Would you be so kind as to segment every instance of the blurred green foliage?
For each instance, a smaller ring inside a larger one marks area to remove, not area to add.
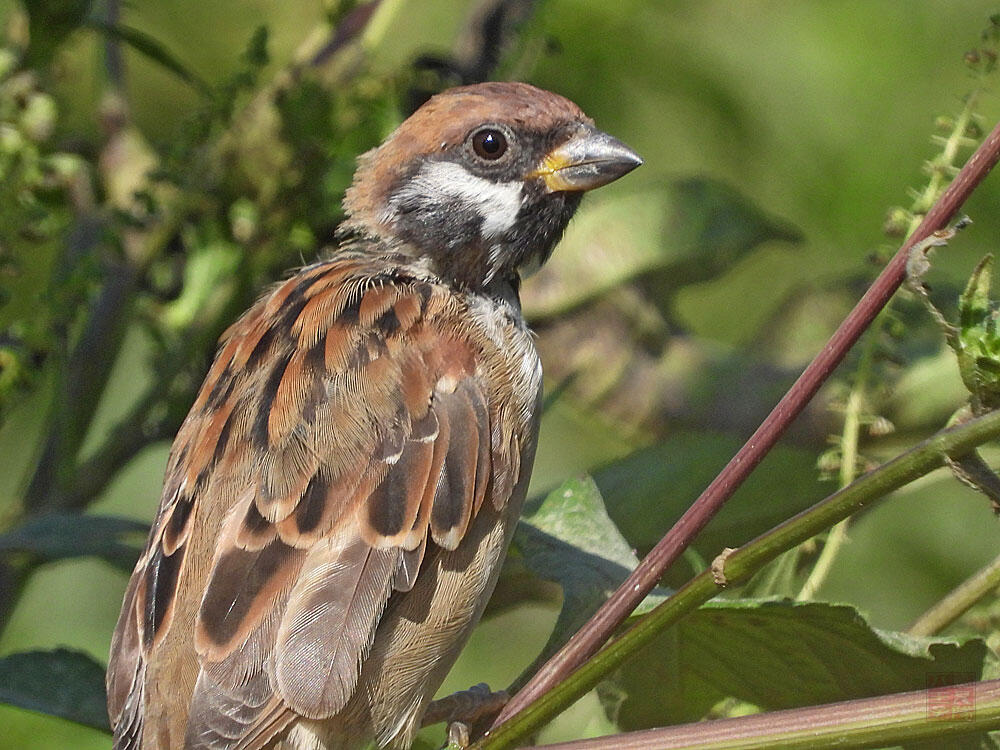
[[[786,2],[544,0],[514,3],[500,37],[486,33],[489,3],[385,0],[370,19],[352,1],[97,3],[0,0],[0,457],[0,656],[67,647],[104,663],[123,588],[135,519],[148,523],[156,506],[168,445],[206,368],[217,336],[268,282],[320,253],[341,217],[340,201],[358,154],[378,143],[427,93],[446,84],[483,77],[520,78],[561,92],[646,158],[642,171],[587,201],[549,266],[525,286],[525,310],[535,325],[551,392],[532,487],[537,498],[584,471],[596,481],[577,483],[596,545],[615,549],[586,581],[554,576],[583,607],[655,543],[747,436],[852,304],[876,269],[868,260],[893,246],[880,232],[888,210],[928,184],[921,165],[941,150],[929,140],[940,117],[952,125],[967,93],[983,83],[981,62],[971,77],[962,57],[997,7],[981,0]],[[858,518],[818,598],[855,607],[876,627],[898,631],[996,553],[1000,532],[988,503],[941,472],[912,485]],[[791,704],[697,676],[699,651],[676,650],[722,626],[745,635],[757,615],[775,643],[797,642],[805,629],[868,647],[869,687],[914,685],[928,668],[892,652],[852,609],[815,605],[781,608],[728,602],[697,614],[660,654],[652,650],[601,695],[590,695],[541,735],[544,740],[588,736],[700,715],[728,695],[767,708]],[[941,427],[969,396],[939,331],[920,305],[906,298],[895,306],[872,349],[877,377],[865,391],[864,424],[895,427],[863,433],[862,465],[887,458]],[[850,361],[664,581],[678,587],[726,546],[737,546],[833,490],[820,481],[815,461],[838,431],[857,360]],[[443,688],[444,693],[486,680],[496,688],[509,684],[541,653],[557,620],[576,621],[558,608],[560,592],[530,570],[544,532],[543,557],[568,542],[536,515],[521,536],[488,616]],[[999,188],[994,179],[978,190],[964,209],[976,222],[939,253],[926,277],[935,303],[953,320],[969,272],[1000,236]],[[0,706],[1,748],[107,748],[106,734],[20,709]],[[962,317],[995,338],[994,313],[984,294],[965,293]],[[954,631],[979,636],[997,628],[988,606]],[[788,665],[766,648],[744,669],[779,675]],[[986,92],[976,102],[985,131],[1000,117],[1000,100]],[[933,668],[980,674],[990,655]],[[634,697],[674,676],[660,704]],[[826,701],[846,693],[810,693],[785,683],[786,692]],[[65,521],[81,510],[91,515],[69,535]]]

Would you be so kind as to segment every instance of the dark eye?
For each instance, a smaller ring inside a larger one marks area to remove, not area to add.
[[[507,140],[503,133],[496,129],[490,128],[484,128],[473,135],[472,142],[472,146],[476,155],[483,159],[491,161],[501,158],[507,150]]]

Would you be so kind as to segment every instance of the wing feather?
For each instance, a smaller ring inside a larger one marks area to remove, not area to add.
[[[463,319],[446,290],[398,273],[365,274],[358,260],[348,257],[306,268],[263,299],[225,333],[210,374],[175,443],[168,469],[163,507],[130,585],[115,637],[107,685],[116,749],[139,748],[144,725],[146,667],[182,650],[195,660],[190,684],[176,686],[187,715],[185,747],[261,748],[298,715],[319,719],[337,714],[349,702],[391,593],[413,588],[430,545],[455,550],[488,494],[501,506],[516,480],[516,456],[510,455],[489,375],[480,368],[483,343],[455,323]]]
[[[471,517],[475,496],[476,465],[479,457],[480,426],[476,424],[476,413],[468,392],[470,386],[464,381],[451,393],[435,392],[436,411],[446,413],[450,432],[449,441],[442,471],[435,490],[430,516],[430,527],[432,538],[437,545],[448,550],[455,549],[465,532]]]
[[[137,618],[139,611],[136,604],[137,590],[142,579],[133,575],[126,590],[123,606],[112,640],[111,653],[118,656],[109,666],[107,674],[107,688],[109,717],[115,729],[115,750],[138,750],[141,742],[142,729],[143,677],[145,663],[142,657],[140,633]]]
[[[378,619],[387,601],[393,576],[398,566],[401,550],[397,548],[374,548],[357,536],[349,539],[337,538],[324,540],[312,550],[304,573],[295,584],[279,629],[274,651],[276,689],[292,711],[311,718],[331,716],[343,708],[353,691],[358,678],[361,660],[371,645]]]

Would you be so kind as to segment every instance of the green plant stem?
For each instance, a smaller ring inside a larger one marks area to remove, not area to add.
[[[858,457],[858,447],[862,412],[864,404],[864,394],[871,368],[871,348],[866,346],[864,359],[860,368],[857,381],[849,396],[845,416],[845,421],[841,443],[842,456],[839,477],[840,488],[846,487],[856,478]],[[875,326],[880,322],[877,318]]]
[[[801,601],[814,599],[819,589],[825,581],[833,567],[834,562],[847,540],[847,532],[849,521],[845,520],[837,524],[830,530],[824,543],[820,554],[796,598]]]
[[[872,372],[878,336],[886,317],[883,310],[872,325],[865,339],[856,378],[846,404],[844,426],[840,441],[840,466],[839,487],[846,487],[856,477],[862,412],[865,394]],[[969,143],[965,134],[971,122],[983,88],[979,87],[970,92],[961,111],[944,143],[941,152],[935,161],[925,188],[914,201],[909,224],[905,234],[908,239],[917,228],[927,210],[938,198],[952,177],[951,171],[961,148]],[[845,521],[830,530],[822,550],[796,599],[805,600],[813,599],[831,571],[835,560],[846,543],[849,522]]]
[[[405,0],[381,0],[373,15],[367,24],[360,41],[363,49],[369,54],[384,43],[386,35],[392,24],[396,19],[405,4]]]
[[[962,583],[918,618],[908,631],[911,635],[930,636],[940,632],[951,624],[981,599],[1000,588],[1000,554],[993,560]]]
[[[109,263],[104,273],[104,285],[97,299],[89,310],[82,334],[69,355],[62,364],[57,394],[53,404],[44,448],[24,497],[24,506],[28,513],[60,509],[60,490],[71,484],[75,462],[88,431],[124,337],[137,283],[137,269],[127,260]]]
[[[126,92],[124,56],[119,38],[107,34],[104,41],[104,47],[105,69],[109,85],[114,91],[116,95],[124,97]],[[120,22],[121,10],[121,0],[106,0],[104,21],[110,27],[115,27]]]
[[[840,443],[841,456],[840,475],[840,487],[846,487],[856,476],[864,395],[871,377],[875,352],[877,347],[877,333],[882,327],[886,314],[884,310],[873,324],[866,338],[855,384],[851,390],[845,410],[845,421]],[[948,137],[923,192],[914,201],[913,215],[906,232],[907,238],[916,230],[926,210],[938,198],[945,187],[959,150],[967,141],[964,135],[971,121],[982,88],[971,92]],[[821,553],[797,597],[801,600],[813,599],[833,568],[833,563],[847,541],[848,519],[831,528]]]
[[[728,553],[721,565],[697,576],[642,619],[622,636],[605,647],[560,683],[473,745],[476,750],[499,750],[512,747],[547,723],[559,713],[585,694],[636,651],[684,616],[712,598],[724,587],[744,580],[776,557],[887,494],[943,465],[946,456],[961,455],[986,442],[1000,437],[1000,415],[998,411],[938,433],[909,451],[859,478],[855,482],[738,549]],[[721,573],[720,583],[713,579]]]
[[[914,202],[913,215],[906,233],[907,238],[916,230],[929,207],[936,201],[950,179],[959,150],[969,142],[966,132],[973,118],[978,101],[984,89],[980,86],[972,91],[967,97],[964,106],[944,143],[941,153],[933,167],[928,182],[923,191]]]
[[[102,493],[116,474],[141,451],[154,442],[172,437],[180,425],[178,419],[170,419],[169,409],[163,418],[154,420],[150,416],[156,407],[164,404],[167,383],[164,378],[158,378],[134,407],[109,432],[109,436],[95,452],[76,467],[76,481],[59,494],[59,508],[66,510],[82,511]]]
[[[825,705],[624,734],[610,737],[540,746],[550,750],[665,750],[672,748],[707,750],[821,750],[825,748],[862,748],[890,746],[923,740],[948,738],[1000,728],[1000,680],[943,687]]]
[[[874,357],[876,337],[871,330],[865,340],[856,378],[845,407],[844,425],[840,441],[839,488],[847,487],[857,477],[858,449],[865,394],[871,374]],[[797,600],[808,600],[814,597],[831,571],[835,560],[847,540],[847,529],[850,522],[846,519],[832,528],[812,569],[797,596]],[[884,313],[880,313],[871,327],[878,331],[884,318]]]

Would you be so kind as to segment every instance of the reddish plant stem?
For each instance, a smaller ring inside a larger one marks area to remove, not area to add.
[[[494,722],[494,728],[517,713],[563,679],[598,650],[659,581],[663,574],[756,467],[843,359],[852,346],[872,322],[904,280],[908,254],[913,246],[943,228],[1000,158],[1000,127],[998,123],[928,213],[917,229],[903,245],[819,353],[803,372],[756,431],[699,497],[591,619],[552,657],[510,701]]]
[[[998,724],[996,705],[1000,697],[1000,680],[956,685],[746,716],[628,733],[605,737],[539,746],[539,750],[646,750],[742,748],[780,747],[785,748],[841,748],[882,746],[931,739],[943,744],[957,736],[994,729]]]

